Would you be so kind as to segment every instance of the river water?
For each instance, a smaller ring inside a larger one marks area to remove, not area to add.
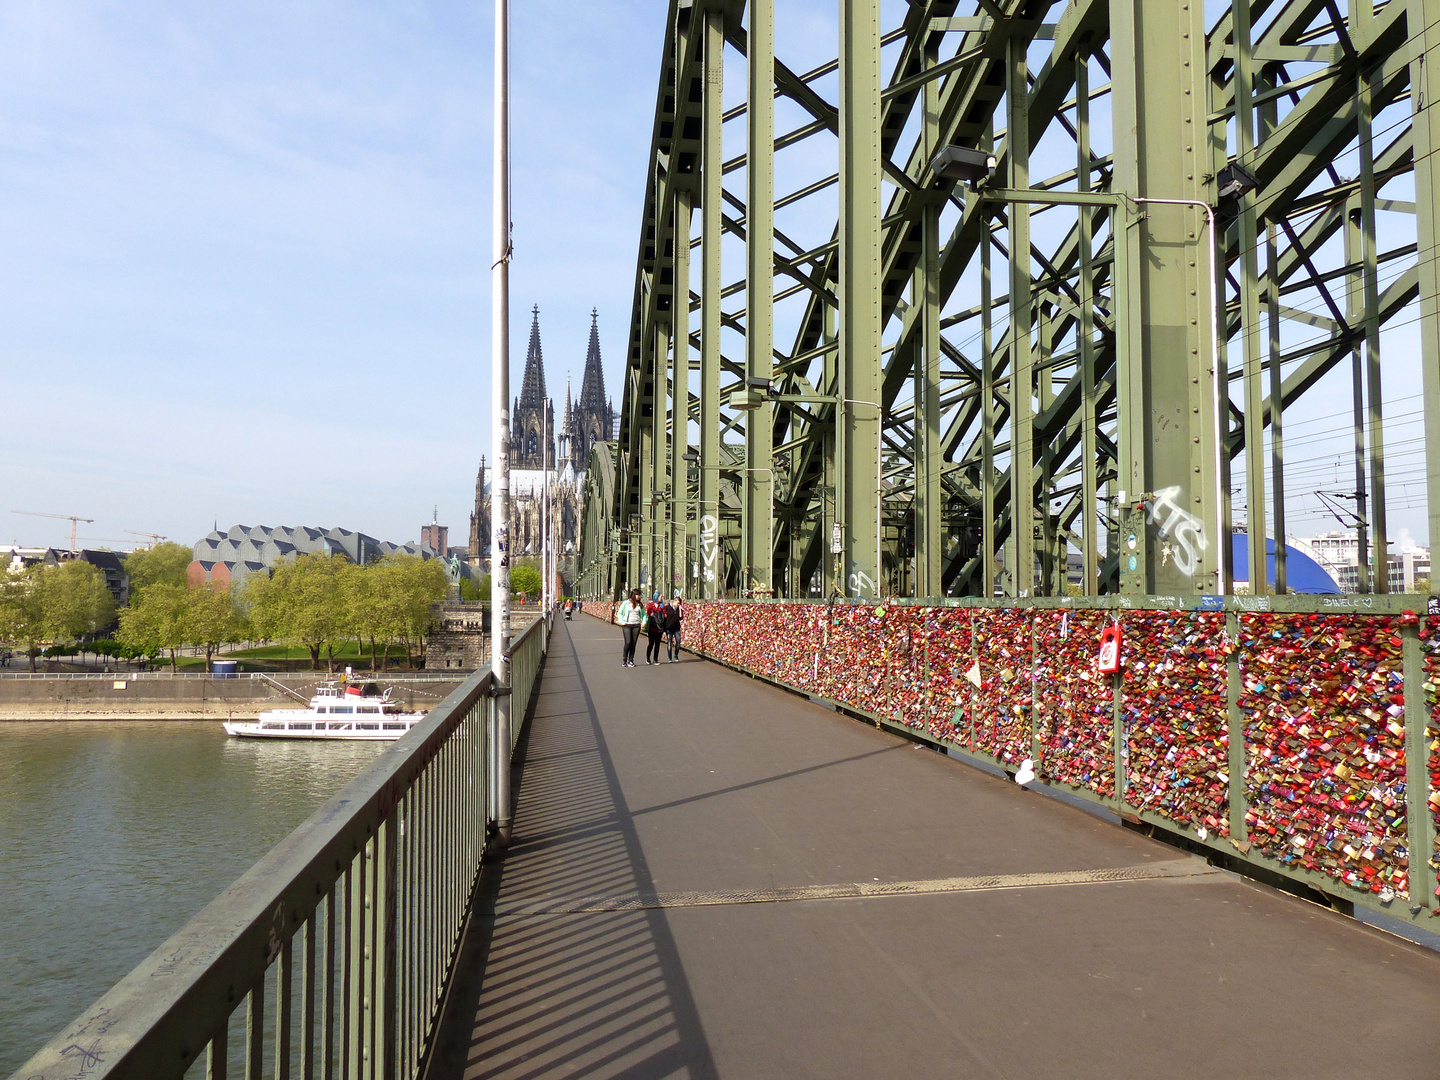
[[[227,738],[217,722],[0,723],[0,1077],[9,1076],[43,1044],[136,965],[363,768],[387,744],[278,742]]]

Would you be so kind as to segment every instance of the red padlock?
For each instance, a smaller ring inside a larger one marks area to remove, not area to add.
[[[1098,655],[1097,666],[1099,673],[1110,674],[1117,674],[1121,668],[1120,649],[1123,642],[1123,635],[1122,628],[1117,622],[1103,630]]]

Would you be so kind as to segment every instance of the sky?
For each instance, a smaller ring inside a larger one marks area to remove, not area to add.
[[[479,457],[490,453],[491,0],[253,0],[222,6],[169,0],[0,0],[0,516],[0,543],[66,543],[69,522],[14,514],[16,510],[95,518],[79,530],[91,546],[125,546],[152,532],[189,545],[216,524],[341,526],[397,542],[416,539],[435,508],[455,544],[465,543]],[[550,393],[562,403],[567,372],[579,389],[592,308],[597,309],[608,388],[618,408],[666,0],[519,0],[513,4],[513,162],[512,393],[519,390],[532,306],[539,306]],[[1292,534],[1338,528],[1313,491],[1346,487],[1345,370],[1286,415]],[[1425,540],[1415,330],[1408,314],[1386,336],[1386,444],[1392,450],[1391,531],[1402,543]],[[798,71],[836,55],[836,0],[787,0],[777,8],[779,54]],[[824,135],[776,155],[777,190],[788,191],[834,171],[835,142]],[[833,188],[777,215],[777,225],[806,246],[829,239],[835,212]],[[726,104],[744,100],[745,65],[727,53]],[[726,280],[743,276],[743,248],[730,237],[724,250]],[[780,131],[805,121],[791,101],[776,102]],[[744,149],[744,124],[726,124],[726,156]],[[883,0],[882,27],[898,24],[905,0]],[[777,306],[778,340],[799,313]],[[957,310],[976,299],[969,285],[951,298]],[[744,348],[728,329],[724,349],[737,356]],[[834,101],[835,75],[815,87]],[[743,169],[726,183],[743,193]],[[1097,140],[1108,122],[1097,104]]]
[[[463,545],[479,456],[489,453],[489,345],[492,5],[484,0],[319,0],[198,5],[158,0],[0,1],[0,400],[0,543],[55,544],[68,540],[69,522],[13,514],[17,510],[93,517],[79,532],[108,547],[146,531],[190,545],[217,523],[342,526],[394,541],[416,540],[433,507]],[[628,317],[665,5],[662,0],[592,3],[527,0],[513,5],[514,222],[512,382],[517,393],[533,306],[538,303],[551,393],[562,400],[567,371],[578,395],[592,308],[598,308],[608,387],[616,394]]]

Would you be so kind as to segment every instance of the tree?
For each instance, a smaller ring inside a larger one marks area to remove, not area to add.
[[[77,559],[43,571],[39,576],[41,600],[45,615],[47,637],[56,642],[76,640],[112,625],[115,619],[115,604],[102,572],[95,566]]]
[[[222,645],[233,643],[243,639],[244,627],[230,591],[204,585],[188,587],[186,595],[186,635],[188,642],[204,648],[207,671],[215,650]]]
[[[388,558],[368,570],[378,575],[378,585],[385,598],[388,626],[405,645],[407,657],[411,655],[414,643],[423,643],[432,623],[434,605],[443,600],[449,588],[449,575],[440,560],[426,560],[413,556],[401,555]]]
[[[169,650],[172,672],[179,670],[175,651],[189,640],[190,590],[182,584],[152,582],[135,602],[125,609],[120,615],[120,640],[145,655],[158,656],[161,649]]]
[[[44,641],[67,643],[96,632],[114,622],[115,609],[113,598],[100,571],[88,563],[74,559],[55,568],[36,565],[21,570],[0,572],[0,635],[25,645],[34,671],[39,644]]]
[[[532,566],[522,564],[512,568],[510,575],[510,590],[512,594],[520,593],[528,596],[540,594],[542,585],[542,579],[539,570]]]
[[[155,584],[186,585],[189,566],[194,559],[193,549],[171,542],[164,542],[147,549],[133,551],[125,560],[125,571],[129,577],[132,601],[150,586]]]
[[[20,570],[0,569],[0,636],[25,646],[30,660],[30,670],[35,672],[38,643],[46,637],[46,623],[43,599],[39,580],[44,568],[36,565]]]
[[[392,575],[386,565],[387,561],[363,567],[351,567],[344,580],[348,598],[351,626],[358,639],[369,643],[372,670],[377,669],[377,640],[384,645],[386,652],[383,664],[387,666],[390,642],[400,634],[401,624],[397,606],[392,597]]]
[[[333,670],[333,643],[345,635],[351,624],[342,576],[349,564],[343,559],[313,552],[279,564],[269,578],[257,573],[247,580],[244,594],[251,620],[261,637],[304,646],[310,651],[312,665],[318,670],[321,649],[329,646],[331,650],[330,669]]]

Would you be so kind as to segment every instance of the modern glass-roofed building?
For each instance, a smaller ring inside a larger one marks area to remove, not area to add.
[[[365,534],[340,528],[246,526],[238,525],[225,531],[215,530],[194,544],[195,559],[188,570],[191,584],[219,582],[228,584],[256,572],[268,571],[281,561],[305,554],[320,553],[341,557],[358,564],[367,564],[393,554],[407,554],[425,558],[435,557],[437,553],[418,543],[397,544],[378,540]]]

